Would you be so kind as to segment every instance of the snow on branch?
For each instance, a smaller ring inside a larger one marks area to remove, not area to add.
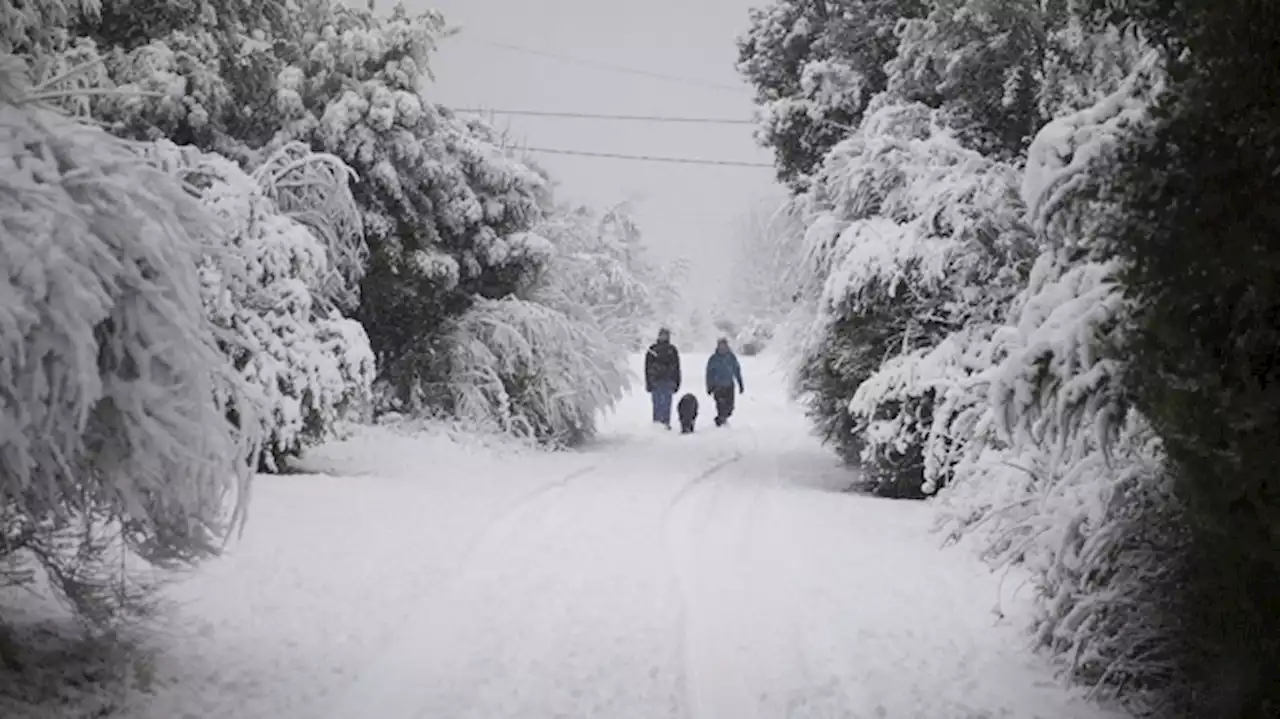
[[[225,344],[247,384],[254,389],[253,399],[268,442],[262,462],[266,469],[277,470],[280,458],[332,437],[342,423],[359,415],[370,398],[375,363],[363,328],[320,300],[333,285],[329,251],[310,228],[279,212],[258,179],[246,174],[233,162],[216,154],[188,155],[186,178],[200,186],[201,201],[218,217],[230,244],[210,253],[202,268],[207,305],[217,324],[234,337]]]
[[[320,299],[348,310],[353,309],[358,301],[357,292],[369,255],[360,210],[351,193],[349,183],[356,178],[355,172],[336,156],[313,152],[308,145],[294,141],[280,147],[255,169],[252,175],[264,192],[282,213],[305,225],[326,244],[331,276],[321,279]]]
[[[1137,124],[1145,121],[1150,100],[1161,91],[1163,84],[1158,51],[1150,50],[1130,75],[1120,85],[1118,89],[1087,108],[1052,121],[1042,128],[1030,146],[1021,191],[1032,222],[1042,234],[1048,232],[1047,224],[1092,176],[1091,165],[1105,158],[1105,154]],[[1060,228],[1055,233],[1061,236],[1075,234],[1069,228]]]
[[[451,340],[451,390],[459,418],[483,425],[493,426],[510,433],[563,445],[573,445],[592,434],[597,413],[611,408],[629,384],[625,358],[594,324],[578,321],[553,308],[537,303],[511,297],[501,300],[481,300],[461,318]]]
[[[26,529],[68,527],[95,515],[129,527],[124,539],[145,558],[189,559],[212,553],[217,538],[242,519],[252,456],[260,439],[249,406],[240,427],[228,419],[229,408],[246,404],[236,371],[217,343],[218,334],[204,308],[198,264],[219,223],[169,175],[139,159],[129,146],[101,131],[35,106],[17,104],[26,91],[21,62],[0,56],[0,214],[5,239],[0,244],[0,478],[0,508],[23,518]],[[238,503],[227,515],[229,493]]]
[[[638,342],[640,326],[651,320],[656,312],[656,298],[652,285],[657,272],[640,258],[640,229],[622,208],[614,208],[601,215],[587,208],[557,208],[534,229],[546,246],[539,257],[542,269],[527,295],[572,317],[596,324],[619,349]]]
[[[334,245],[327,246],[309,226],[280,211],[270,193],[282,197],[280,185],[308,167],[321,167],[320,178],[341,178],[345,168],[338,160],[321,155],[310,159],[299,146],[277,155],[249,176],[234,162],[219,155],[163,142],[134,144],[137,151],[151,162],[180,178],[217,219],[222,244],[207,247],[200,271],[206,306],[221,332],[220,344],[234,359],[266,441],[260,464],[267,470],[277,470],[281,458],[334,436],[343,424],[363,412],[370,396],[375,364],[367,336],[359,323],[344,317],[330,300],[334,293],[355,293],[333,269]],[[363,240],[338,245],[350,261]],[[319,194],[300,200],[319,202]],[[298,201],[298,195],[285,195],[289,202]],[[339,197],[348,191],[331,188]],[[328,239],[341,239],[334,233],[328,233]]]
[[[1127,327],[1133,309],[1120,284],[1123,263],[1107,256],[1098,242],[1110,207],[1100,202],[1095,191],[1114,161],[1114,148],[1133,123],[1143,122],[1155,76],[1150,66],[1139,69],[1119,91],[1100,100],[1094,107],[1049,123],[1032,144],[1023,190],[1035,231],[1044,247],[1006,323],[991,333],[983,358],[989,365],[970,375],[963,400],[952,403],[936,428],[949,443],[930,468],[935,474],[949,467],[954,479],[942,493],[942,525],[955,537],[980,532],[992,562],[1025,564],[1044,598],[1036,622],[1038,640],[1069,661],[1068,669],[1079,678],[1114,688],[1142,662],[1116,641],[1119,626],[1138,622],[1133,598],[1162,583],[1151,578],[1165,570],[1152,564],[1143,543],[1171,530],[1158,519],[1174,511],[1160,447],[1146,421],[1130,406],[1124,381]]]
[[[806,212],[804,294],[813,311],[800,340],[800,389],[821,395],[812,403],[848,459],[860,459],[868,484],[899,496],[919,496],[923,454],[932,452],[933,403],[940,401],[948,383],[959,379],[967,371],[954,364],[965,352],[959,344],[982,336],[972,330],[999,321],[1016,290],[1028,259],[1034,254],[1031,231],[1022,220],[1023,208],[1017,194],[1017,168],[963,147],[942,122],[940,113],[920,104],[876,102],[856,135],[832,149],[811,193],[796,203]]]
[[[1016,169],[963,148],[939,122],[934,110],[915,105],[886,105],[868,116],[858,135],[837,146],[828,157],[816,191],[810,196],[806,251],[807,275],[821,279],[816,289],[825,312],[857,311],[884,293],[891,298],[907,284],[919,291],[932,292],[954,280],[973,280],[974,262],[981,262],[982,250],[1003,254],[1015,249],[1005,245],[1018,242],[1019,205],[1013,191]]]

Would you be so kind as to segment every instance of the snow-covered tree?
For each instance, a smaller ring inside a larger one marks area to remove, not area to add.
[[[300,148],[286,147],[251,176],[227,158],[163,142],[149,152],[150,158],[194,187],[218,221],[227,245],[211,249],[201,267],[205,303],[216,325],[224,329],[222,346],[239,370],[265,442],[261,466],[275,472],[284,457],[297,454],[305,447],[330,439],[345,421],[359,418],[370,398],[375,365],[365,332],[358,322],[341,316],[337,303],[352,304],[351,285],[358,277],[344,278],[333,266],[353,253],[352,246],[363,246],[360,234],[325,233],[337,243],[328,246],[317,237],[313,227],[333,228],[327,222],[301,223],[276,204],[293,205],[306,216],[303,191],[308,184],[332,189],[312,200],[341,206],[346,168],[335,158],[313,155]]]
[[[1077,0],[927,0],[927,15],[906,19],[896,27],[899,42],[896,55],[886,66],[889,88],[896,97],[946,109],[949,123],[965,146],[1006,160],[1022,156],[1035,133],[1047,120],[1091,106],[1097,99],[1116,90],[1140,60],[1145,46],[1138,37],[1095,19]]]
[[[369,11],[335,7],[309,21],[296,59],[283,69],[277,80],[276,107],[285,120],[282,140],[301,140],[348,163],[361,178],[352,188],[362,209],[370,256],[358,313],[378,358],[380,375],[399,407],[448,409],[455,394],[448,388],[450,363],[447,342],[459,319],[478,298],[500,299],[522,287],[543,259],[538,243],[528,244],[529,231],[541,217],[538,193],[543,181],[534,171],[512,159],[493,130],[479,121],[464,121],[431,103],[426,95],[428,57],[443,26],[438,14],[410,15],[401,8],[382,18]]]
[[[613,406],[628,386],[625,346],[617,344],[597,322],[572,315],[543,302],[511,296],[500,300],[479,299],[459,320],[451,337],[449,360],[454,405],[458,417],[558,446],[574,446],[593,434],[597,415]]]
[[[655,300],[655,320],[649,328],[650,332],[644,338],[644,346],[652,341],[657,329],[664,326],[677,335],[683,337],[692,336],[685,332],[687,321],[680,316],[687,302],[686,289],[692,276],[692,265],[686,257],[678,257],[664,265],[661,265],[651,286],[651,293]]]
[[[1143,61],[1152,46],[1140,34],[1129,27],[1108,22],[1097,14],[1089,12],[1091,0],[1071,0],[1043,6],[1046,39],[1043,61],[1038,72],[1038,94],[1039,114],[1046,119],[1061,117],[1092,106],[1100,99],[1118,90]]]
[[[1168,85],[1151,112],[1152,119],[1129,138],[1102,196],[1118,207],[1101,236],[1126,267],[1119,280],[1134,307],[1125,378],[1136,404],[1160,438],[1166,455],[1166,474],[1183,511],[1185,542],[1176,557],[1177,581],[1146,614],[1164,650],[1154,668],[1148,656],[1137,666],[1158,678],[1148,684],[1152,717],[1261,717],[1280,712],[1280,687],[1274,668],[1280,664],[1280,465],[1280,323],[1280,224],[1276,214],[1280,152],[1279,73],[1280,8],[1271,3],[1189,0],[1151,4],[1124,0],[1107,5],[1157,46],[1168,67]]]
[[[995,157],[1010,159],[1019,156],[1044,120],[1038,100],[1039,76],[1045,63],[1048,17],[1040,0],[928,0],[928,15],[904,20],[898,27],[897,55],[887,64],[888,86],[897,98],[947,109],[949,123],[965,146]]]
[[[938,492],[946,528],[958,535],[980,533],[991,561],[1023,563],[1037,588],[1036,637],[1073,676],[1148,716],[1263,716],[1276,701],[1262,669],[1276,664],[1275,622],[1275,562],[1275,506],[1266,479],[1275,463],[1268,373],[1274,362],[1272,323],[1242,317],[1271,317],[1269,223],[1261,217],[1274,170],[1269,98],[1274,96],[1273,45],[1262,41],[1280,15],[1246,3],[1024,2],[1017,0],[930,0],[895,24],[898,42],[885,67],[887,91],[866,101],[857,133],[806,158],[816,168],[794,205],[807,212],[798,379],[823,432],[877,472],[910,468],[926,492]],[[754,71],[767,89],[758,99],[767,117],[798,96],[818,25],[803,19],[835,4],[778,4],[753,20]],[[804,180],[794,157],[779,153],[779,174]],[[879,136],[899,153],[878,164],[871,148]],[[1230,249],[1205,254],[1215,241]]]
[[[753,203],[751,209],[738,221],[736,233],[740,243],[735,247],[728,305],[730,314],[739,321],[733,340],[733,345],[748,354],[754,354],[764,348],[772,338],[774,331],[796,305],[798,297],[803,235],[802,218],[783,201]]]
[[[1116,166],[1115,148],[1145,120],[1159,74],[1151,64],[1097,105],[1047,124],[1032,145],[1021,192],[1043,249],[1008,319],[976,357],[982,363],[957,391],[936,429],[948,441],[929,466],[932,473],[948,471],[955,477],[943,496],[952,531],[989,531],[988,555],[996,562],[1018,561],[1030,568],[1043,600],[1035,627],[1040,642],[1066,659],[1074,678],[1103,687],[1127,686],[1134,695],[1159,678],[1172,647],[1151,609],[1181,581],[1180,566],[1171,559],[1184,543],[1177,518],[1181,511],[1162,467],[1164,451],[1146,419],[1132,409],[1132,397],[1125,387],[1130,319],[1134,310],[1120,282],[1125,266],[1101,241],[1117,207],[1099,199],[1099,189]]]
[[[940,113],[919,104],[891,104],[871,111],[859,133],[833,150],[812,192],[799,200],[807,215],[808,229],[805,239],[805,298],[815,306],[815,315],[800,343],[798,385],[822,431],[846,459],[863,464],[863,479],[876,491],[901,496],[919,496],[923,486],[924,439],[933,420],[932,407],[938,398],[933,384],[950,364],[924,361],[949,333],[994,322],[1016,290],[1031,252],[1030,235],[1020,220],[1015,168],[966,149],[938,122]]]
[[[104,621],[144,597],[123,568],[131,555],[165,566],[213,555],[220,537],[244,515],[227,514],[229,494],[243,502],[253,455],[263,439],[230,359],[218,346],[225,334],[211,321],[202,298],[199,264],[219,241],[217,220],[173,177],[140,159],[133,148],[95,127],[80,124],[37,105],[27,84],[20,59],[0,57],[0,215],[4,234],[0,249],[0,431],[0,560],[10,575],[23,579],[19,566],[34,553],[55,585],[90,619]],[[231,408],[246,407],[239,423],[230,418]]]
[[[599,325],[613,343],[626,348],[637,349],[656,313],[653,285],[656,279],[656,269],[644,258],[640,230],[623,205],[618,205],[601,214],[584,206],[554,208],[533,231],[550,242],[553,251],[539,271],[539,296],[550,305]]]
[[[23,2],[0,5],[0,52],[28,60],[64,49],[81,34],[77,32],[80,23],[94,19],[98,16],[101,6],[100,0],[28,0]],[[28,82],[39,78],[39,67],[28,69]],[[30,74],[36,74],[38,78],[30,78]]]
[[[10,51],[26,56],[34,82],[47,94],[59,94],[65,109],[92,116],[115,135],[144,140],[168,139],[178,144],[214,149],[242,161],[244,153],[267,142],[280,129],[279,113],[269,112],[275,93],[275,76],[288,58],[296,56],[305,19],[326,13],[330,0],[246,2],[242,0],[195,0],[178,4],[150,0],[43,0],[19,4],[14,30],[6,39]]]
[[[809,175],[819,168],[827,151],[857,128],[871,99],[886,87],[885,63],[893,58],[898,43],[893,29],[900,18],[915,17],[924,12],[921,0],[776,0],[768,6],[750,11],[751,28],[738,40],[739,70],[756,89],[760,117],[759,140],[775,152],[779,179],[797,192],[809,187]]]
[[[641,340],[640,330],[653,320],[652,269],[642,256],[639,229],[620,205],[600,213],[585,207],[558,206],[548,200],[546,214],[527,241],[540,261],[514,295],[500,300],[481,300],[465,313],[451,338],[450,375],[458,415],[465,419],[557,445],[575,445],[594,433],[597,414],[612,407],[630,383],[627,356]]]

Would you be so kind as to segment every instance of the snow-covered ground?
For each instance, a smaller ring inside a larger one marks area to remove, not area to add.
[[[259,478],[246,532],[225,557],[207,565],[173,591],[183,604],[178,622],[166,630],[153,694],[133,693],[119,715],[155,719],[480,719],[565,717],[742,719],[784,717],[1089,719],[1108,716],[1056,683],[1016,627],[1026,603],[961,549],[941,550],[925,504],[872,499],[832,492],[849,477],[811,435],[766,358],[743,358],[747,390],[731,428],[713,428],[704,394],[702,425],[693,437],[655,430],[648,422],[647,396],[636,392],[605,424],[600,439],[582,452],[553,454],[435,434],[413,436],[380,427],[311,453],[301,474]],[[699,388],[701,357],[690,357],[684,370]]]

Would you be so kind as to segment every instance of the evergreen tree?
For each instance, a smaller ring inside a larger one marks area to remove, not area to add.
[[[776,0],[771,6],[751,11],[751,27],[739,40],[739,71],[755,86],[762,119],[758,135],[761,142],[775,151],[778,179],[797,192],[809,187],[809,176],[817,170],[828,150],[856,129],[872,98],[887,87],[886,63],[894,57],[898,42],[893,29],[900,18],[916,17],[924,11],[920,0]]]
[[[1115,250],[1129,262],[1123,284],[1139,307],[1129,380],[1139,406],[1163,440],[1178,495],[1186,504],[1190,539],[1183,559],[1188,565],[1179,592],[1165,604],[1168,634],[1177,636],[1179,650],[1168,658],[1174,671],[1161,689],[1160,716],[1266,717],[1280,712],[1280,688],[1274,667],[1280,666],[1280,461],[1275,439],[1280,432],[1280,309],[1280,221],[1274,209],[1280,202],[1275,170],[1280,164],[1280,12],[1271,2],[1179,0],[1167,3],[1119,3],[1119,22],[1133,22],[1160,47],[1169,64],[1169,86],[1155,110],[1155,123],[1128,142],[1110,194],[1124,209],[1108,232]]]
[[[1012,160],[1023,153],[1035,132],[1049,118],[1042,116],[1038,95],[1053,19],[1038,0],[930,0],[927,16],[905,20],[898,28],[899,42],[896,54],[888,64],[888,85],[899,98],[948,110],[948,123],[966,146],[994,157]]]

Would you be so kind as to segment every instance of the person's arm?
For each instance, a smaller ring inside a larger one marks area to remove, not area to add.
[[[652,382],[653,372],[654,352],[651,347],[645,354],[644,371],[644,375],[646,392],[653,392]]]
[[[707,360],[706,367],[705,378],[707,394],[712,394],[712,368],[714,360],[714,355]]]
[[[674,364],[674,369],[675,391],[678,392],[682,383],[682,374],[680,357],[678,349],[673,346],[672,351],[672,356]]]
[[[742,377],[740,364],[735,354],[733,357],[733,371],[739,387],[739,393],[742,394],[745,390]]]

